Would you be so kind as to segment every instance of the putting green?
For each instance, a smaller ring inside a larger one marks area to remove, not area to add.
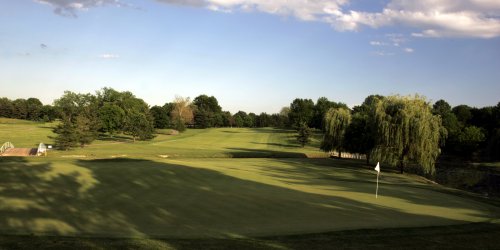
[[[44,158],[0,159],[0,231],[8,234],[91,235],[117,237],[147,237],[154,236],[195,238],[206,237],[237,237],[294,234],[364,228],[390,228],[461,224],[470,222],[489,221],[499,217],[499,208],[454,194],[437,185],[429,184],[418,178],[383,172],[381,179],[378,200],[374,197],[376,175],[373,170],[363,167],[362,162],[343,160],[319,159],[160,159],[154,158],[141,160],[121,159],[89,160]]]

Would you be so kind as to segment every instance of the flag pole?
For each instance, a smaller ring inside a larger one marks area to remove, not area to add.
[[[375,168],[375,169],[377,172],[377,179],[376,194],[376,198],[378,198],[378,189],[380,169],[380,165],[378,161],[377,164]]]

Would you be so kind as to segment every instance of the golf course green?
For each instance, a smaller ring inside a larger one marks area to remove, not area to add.
[[[398,174],[393,170],[382,165],[378,198],[375,197],[376,172],[362,160],[318,158],[325,155],[318,150],[319,136],[303,149],[294,140],[294,131],[266,128],[260,129],[221,128],[202,130],[190,130],[178,135],[159,134],[154,140],[134,143],[124,135],[100,139],[88,147],[67,151],[50,151],[48,157],[0,157],[0,234],[7,235],[74,236],[79,237],[205,239],[262,237],[292,235],[363,229],[389,229],[460,225],[471,223],[497,223],[500,216],[499,207],[467,193],[443,187],[418,176]],[[50,144],[51,125],[11,121],[0,124],[0,139],[25,147],[34,146],[42,141]]]

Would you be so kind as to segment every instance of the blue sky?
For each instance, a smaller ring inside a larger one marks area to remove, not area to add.
[[[496,105],[500,100],[500,0],[424,0],[420,1],[398,0],[318,0],[314,1],[296,0],[142,0],[22,0],[18,1],[0,0],[0,96],[13,99],[37,97],[48,105],[66,90],[85,93],[105,87],[131,91],[151,105],[162,105],[173,100],[175,95],[195,97],[201,94],[214,95],[225,110],[275,113],[298,97],[316,99],[323,96],[352,106],[359,104],[370,94],[421,94],[433,102],[443,98],[452,105],[465,104],[478,107]]]

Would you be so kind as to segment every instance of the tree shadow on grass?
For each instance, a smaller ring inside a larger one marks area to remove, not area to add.
[[[129,136],[121,135],[114,135],[112,136],[108,134],[104,134],[100,133],[97,139],[103,141],[123,142],[133,142],[133,138]]]
[[[29,162],[23,159],[12,159],[8,161],[1,159],[0,174],[0,232],[7,234],[28,234],[69,235],[109,237],[120,237],[223,238],[294,234],[363,228],[397,227],[434,224],[456,224],[464,221],[410,213],[384,206],[380,206],[348,198],[316,194],[232,177],[217,171],[170,163],[145,160],[121,159],[97,160],[78,160],[49,163]]]
[[[240,131],[234,131],[228,130],[224,130],[220,132],[225,133],[229,133],[234,134],[243,133]]]
[[[271,177],[280,179],[284,182],[291,185],[301,184],[302,185],[332,185],[332,190],[345,191],[374,195],[376,186],[377,175],[371,166],[364,165],[364,160],[342,159],[276,159],[287,164],[287,168],[269,167],[263,170],[263,174]],[[436,184],[431,184],[423,179],[398,174],[398,171],[394,169],[383,169],[379,177],[379,196],[400,199],[412,204],[445,208],[468,209],[472,207],[467,206],[468,200],[474,200],[484,203],[484,199],[480,199],[454,190],[444,188]],[[466,199],[465,201],[456,197],[450,200],[451,196],[456,196],[458,195]],[[485,216],[473,213],[468,215],[477,216]],[[496,208],[494,213],[499,213],[500,209]],[[294,178],[287,178],[292,174]],[[486,203],[493,204],[491,201]],[[487,216],[494,216],[490,214]]]
[[[300,148],[300,146],[296,145],[289,144],[275,143],[264,143],[256,142],[252,142],[253,144],[257,144],[270,146],[275,147],[292,148]]]
[[[227,149],[232,151],[225,153],[227,154],[232,158],[307,158],[307,155],[303,153],[297,152],[291,152],[271,150],[258,149],[240,148],[227,148]]]

